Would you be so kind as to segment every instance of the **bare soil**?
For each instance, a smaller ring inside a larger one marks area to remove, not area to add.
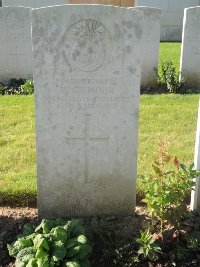
[[[22,232],[24,224],[28,223],[31,221],[36,223],[38,219],[37,214],[37,209],[35,208],[27,208],[29,207],[23,208],[22,208],[0,207],[0,267],[14,266],[14,265],[11,258],[9,257],[6,245],[13,242],[15,239],[16,241],[16,236]]]
[[[6,207],[0,207],[0,267],[8,267],[15,266],[12,258],[8,254],[7,245],[15,241],[18,234],[22,233],[24,224],[31,222],[31,223],[36,224],[38,221],[38,212],[36,208],[27,208],[29,207],[17,208],[8,206]],[[130,236],[130,233],[137,237],[139,230],[142,226],[142,221],[146,212],[144,207],[136,207],[136,216],[131,216],[120,218],[114,216],[98,218],[97,217],[89,218],[85,220],[85,224],[87,228],[91,228],[98,224],[103,222],[112,223],[116,225],[116,229],[124,235]]]

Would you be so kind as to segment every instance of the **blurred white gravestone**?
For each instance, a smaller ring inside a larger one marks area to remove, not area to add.
[[[12,78],[21,78],[28,79],[32,78],[32,51],[31,38],[30,15],[30,8],[18,7],[2,7],[0,10],[0,81],[5,80]]]
[[[182,33],[182,28],[183,18],[184,8],[186,8],[199,5],[199,0],[136,0],[135,2],[135,6],[148,6],[160,8],[162,10],[161,19],[161,41],[181,41]]]
[[[142,55],[142,76],[141,85],[146,87],[147,86],[153,87],[156,83],[156,74],[155,69],[159,68],[158,67],[159,54],[160,38],[160,23],[161,9],[141,6],[142,7],[136,6],[138,7],[132,8],[143,12],[144,12],[144,29],[143,34]]]
[[[180,70],[182,74],[182,76],[185,80],[186,84],[193,87],[199,87],[200,85],[200,68],[199,70],[200,62],[200,6],[196,7],[188,8],[184,10],[183,33],[182,42],[181,57]]]
[[[32,10],[32,32],[34,67],[34,74],[36,109],[37,153],[38,195],[38,208],[40,217],[57,217],[103,215],[121,215],[134,214],[136,193],[138,125],[139,99],[141,71],[141,47],[143,24],[143,13],[113,6],[89,5],[66,5]]]
[[[199,108],[198,115],[197,128],[196,137],[195,152],[194,160],[195,168],[196,170],[200,170],[200,101],[199,104]],[[190,206],[192,210],[199,208],[200,208],[200,178],[199,176],[196,180],[196,185],[194,189],[196,189],[193,191],[192,189],[191,200],[191,204]]]
[[[17,6],[29,7],[36,8],[50,6],[60,5],[67,4],[68,2],[68,0],[2,0],[2,6],[16,7]]]

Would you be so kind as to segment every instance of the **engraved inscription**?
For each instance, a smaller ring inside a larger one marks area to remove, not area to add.
[[[73,65],[77,67],[80,70],[86,72],[96,71],[101,67],[104,62],[107,55],[107,47],[110,37],[109,33],[105,26],[101,23],[95,20],[89,19],[84,19],[86,20],[81,20],[75,23],[68,29],[67,33],[67,37],[66,44],[68,57]]]
[[[50,103],[55,113],[56,110],[60,110],[68,112],[78,112],[82,114],[103,111],[110,112],[111,110],[122,109],[124,110],[129,105],[130,101],[130,97],[127,91],[122,86],[122,90],[116,93],[115,87],[117,82],[115,78],[111,78],[107,79],[70,79],[66,80],[64,88],[60,88],[56,86],[54,90],[51,90],[49,97]]]
[[[92,114],[84,114],[85,118],[85,135],[82,137],[66,137],[66,140],[74,141],[79,140],[79,141],[83,140],[85,143],[85,182],[86,184],[89,180],[89,142],[92,141],[105,141],[109,140],[109,137],[103,137],[97,136],[95,137],[89,136],[89,123],[90,115]]]

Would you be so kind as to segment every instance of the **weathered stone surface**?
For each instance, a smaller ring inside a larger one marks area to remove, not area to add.
[[[38,199],[39,216],[44,217],[55,217],[105,215],[129,215],[134,213],[135,199],[137,159],[137,143],[139,100],[141,69],[141,47],[143,24],[143,13],[122,8],[97,5],[66,5],[32,10],[32,30],[36,111],[37,147]]]
[[[139,7],[139,6],[133,9],[135,9],[144,12],[144,29],[143,34],[142,55],[142,76],[141,85],[147,87],[147,86],[151,87],[155,85],[156,83],[156,75],[155,68],[158,68],[159,51],[160,41],[160,20],[161,10],[157,8],[145,7]]]
[[[194,159],[195,169],[200,170],[200,101],[199,104],[199,110],[198,115],[197,128],[196,137],[195,150],[195,154]],[[191,204],[190,206],[192,210],[199,208],[200,208],[200,178],[199,176],[196,180],[196,185],[194,189],[196,190],[194,191],[192,191],[191,198]]]
[[[36,8],[49,6],[60,5],[67,4],[68,2],[68,0],[2,0],[2,5],[5,6],[14,7],[18,6],[29,7]]]
[[[0,10],[0,81],[5,80],[11,78],[24,78],[28,79],[32,78],[32,51],[31,38],[30,15],[30,8],[18,7],[2,7]]]
[[[195,7],[186,9],[185,8],[184,17],[183,36],[181,54],[181,60],[180,69],[183,77],[188,85],[188,86],[199,87],[200,85],[200,73],[199,69],[200,63],[200,48],[199,44],[200,40],[200,7]]]

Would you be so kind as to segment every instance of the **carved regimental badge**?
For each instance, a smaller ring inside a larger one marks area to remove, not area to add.
[[[78,69],[82,71],[89,72],[97,70],[101,67],[108,56],[108,50],[111,50],[107,47],[111,45],[111,41],[110,34],[104,25],[99,22],[95,20],[89,19],[84,19],[86,20],[81,20],[75,23],[71,26],[67,32],[67,43],[68,57],[73,65],[75,65]]]

